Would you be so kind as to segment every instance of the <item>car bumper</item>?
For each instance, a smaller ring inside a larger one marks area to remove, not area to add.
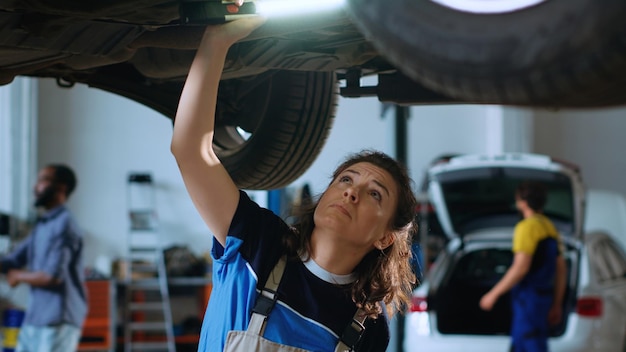
[[[427,351],[432,352],[449,352],[453,351],[474,352],[498,352],[507,351],[510,346],[510,336],[504,335],[441,335],[432,328],[437,324],[432,324],[428,313],[408,313],[405,320],[405,329],[403,345],[405,352]],[[567,328],[564,334],[549,340],[549,347],[551,352],[614,352],[623,351],[622,341],[616,341],[598,327],[598,320],[581,318],[576,315],[570,315]]]

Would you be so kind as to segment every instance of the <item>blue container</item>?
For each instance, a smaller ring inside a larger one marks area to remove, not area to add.
[[[6,308],[3,313],[3,347],[2,352],[14,352],[17,345],[17,341],[20,328],[24,319],[25,312],[22,310],[11,308]]]

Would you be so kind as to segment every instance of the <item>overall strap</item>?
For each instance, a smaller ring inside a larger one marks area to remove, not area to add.
[[[335,349],[335,352],[344,352],[353,351],[354,347],[360,338],[362,334],[365,329],[364,323],[367,317],[366,312],[359,307],[353,317],[352,321],[345,329]]]
[[[274,306],[277,300],[277,289],[282,278],[286,263],[286,257],[282,256],[277,263],[270,274],[265,284],[265,286],[257,298],[249,324],[247,331],[262,336],[266,325],[267,318]]]

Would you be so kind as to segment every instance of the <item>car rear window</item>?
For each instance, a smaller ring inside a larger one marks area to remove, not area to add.
[[[573,229],[574,219],[574,203],[572,185],[569,178],[563,174],[552,171],[510,167],[494,167],[488,168],[480,168],[446,172],[438,175],[438,179],[441,185],[446,206],[455,232],[461,234],[467,233],[477,229],[481,229],[493,227],[514,226],[521,218],[515,207],[515,189],[520,182],[527,180],[542,181],[548,188],[548,200],[543,212],[554,221],[559,230],[568,232]]]

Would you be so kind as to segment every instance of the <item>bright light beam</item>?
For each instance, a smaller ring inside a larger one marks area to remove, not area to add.
[[[322,12],[328,10],[332,10],[340,8],[345,4],[345,0],[260,0],[255,2],[256,12],[261,15],[267,17],[272,17],[285,16],[318,12]]]

